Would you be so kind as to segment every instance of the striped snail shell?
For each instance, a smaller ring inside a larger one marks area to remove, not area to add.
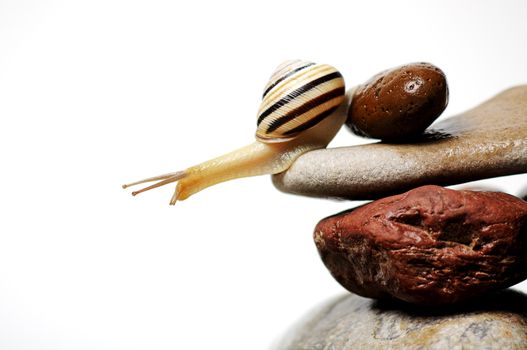
[[[333,66],[298,60],[290,60],[279,65],[271,77],[264,90],[262,101],[258,112],[256,138],[260,141],[265,143],[282,142],[292,139],[301,132],[314,126],[332,113],[345,99],[345,85],[342,75]]]

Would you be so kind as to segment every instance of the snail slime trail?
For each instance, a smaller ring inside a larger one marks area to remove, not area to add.
[[[257,116],[256,141],[247,146],[184,170],[148,178],[123,185],[123,188],[149,182],[158,182],[131,193],[135,195],[170,183],[177,182],[176,188],[170,201],[171,205],[215,184],[237,178],[268,174],[274,174],[286,171],[299,156],[311,150],[325,148],[336,134],[345,121],[350,93],[346,94],[343,76],[332,66],[299,60],[291,60],[283,63],[277,67],[264,89],[263,98]]]

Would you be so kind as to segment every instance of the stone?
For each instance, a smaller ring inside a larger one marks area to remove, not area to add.
[[[365,83],[358,86],[354,93],[348,113],[347,126],[358,135],[386,140],[406,140],[410,137],[422,133],[443,112],[448,103],[448,84],[444,73],[437,67],[429,63],[412,63],[393,68],[378,74]]]
[[[346,147],[311,151],[299,157],[287,171],[273,176],[273,184],[281,191],[307,196],[355,199],[373,199],[403,192],[422,185],[433,184],[446,186],[493,177],[523,173],[527,172],[527,85],[522,85],[505,91],[475,108],[464,113],[433,124],[427,132],[419,139],[407,144],[392,144],[383,142]]]
[[[361,296],[380,299],[399,299],[403,301],[427,306],[457,303],[472,299],[486,293],[511,286],[527,278],[527,202],[511,195],[499,192],[461,191],[434,186],[423,186],[403,194],[381,199],[351,210],[321,220],[315,228],[314,239],[322,260],[332,275],[343,287]]]
[[[522,190],[519,195],[519,197],[526,201],[527,201],[527,188],[526,188],[522,189]]]
[[[527,295],[513,290],[506,290],[475,301],[471,304],[455,308],[428,309],[391,302],[380,302],[350,294],[331,299],[306,315],[274,345],[273,350],[354,350],[358,349],[379,350],[389,349],[394,350],[456,350],[460,349],[471,350],[514,350],[527,349]]]

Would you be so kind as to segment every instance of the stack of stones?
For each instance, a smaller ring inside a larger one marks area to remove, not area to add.
[[[505,91],[469,111],[430,126],[448,104],[448,86],[443,72],[432,64],[419,63],[401,66],[378,74],[355,91],[349,110],[347,125],[358,135],[380,139],[379,143],[310,152],[299,158],[288,171],[272,178],[276,187],[284,191],[308,196],[375,200],[367,204],[320,220],[314,231],[314,240],[323,262],[333,277],[351,293],[330,301],[301,320],[278,345],[277,349],[527,349],[527,296],[519,292],[504,289],[527,279],[527,203],[524,199],[500,192],[448,189],[443,186],[492,177],[527,172],[527,86],[519,86]]]

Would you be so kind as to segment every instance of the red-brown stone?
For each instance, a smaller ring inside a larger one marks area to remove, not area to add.
[[[319,222],[315,229],[314,238],[322,260],[336,280],[347,289],[362,296],[373,298],[395,298],[412,303],[435,305],[455,303],[515,284],[527,278],[527,202],[508,194],[497,192],[458,191],[436,186],[423,186],[402,194],[381,199],[355,209],[326,218]]]

